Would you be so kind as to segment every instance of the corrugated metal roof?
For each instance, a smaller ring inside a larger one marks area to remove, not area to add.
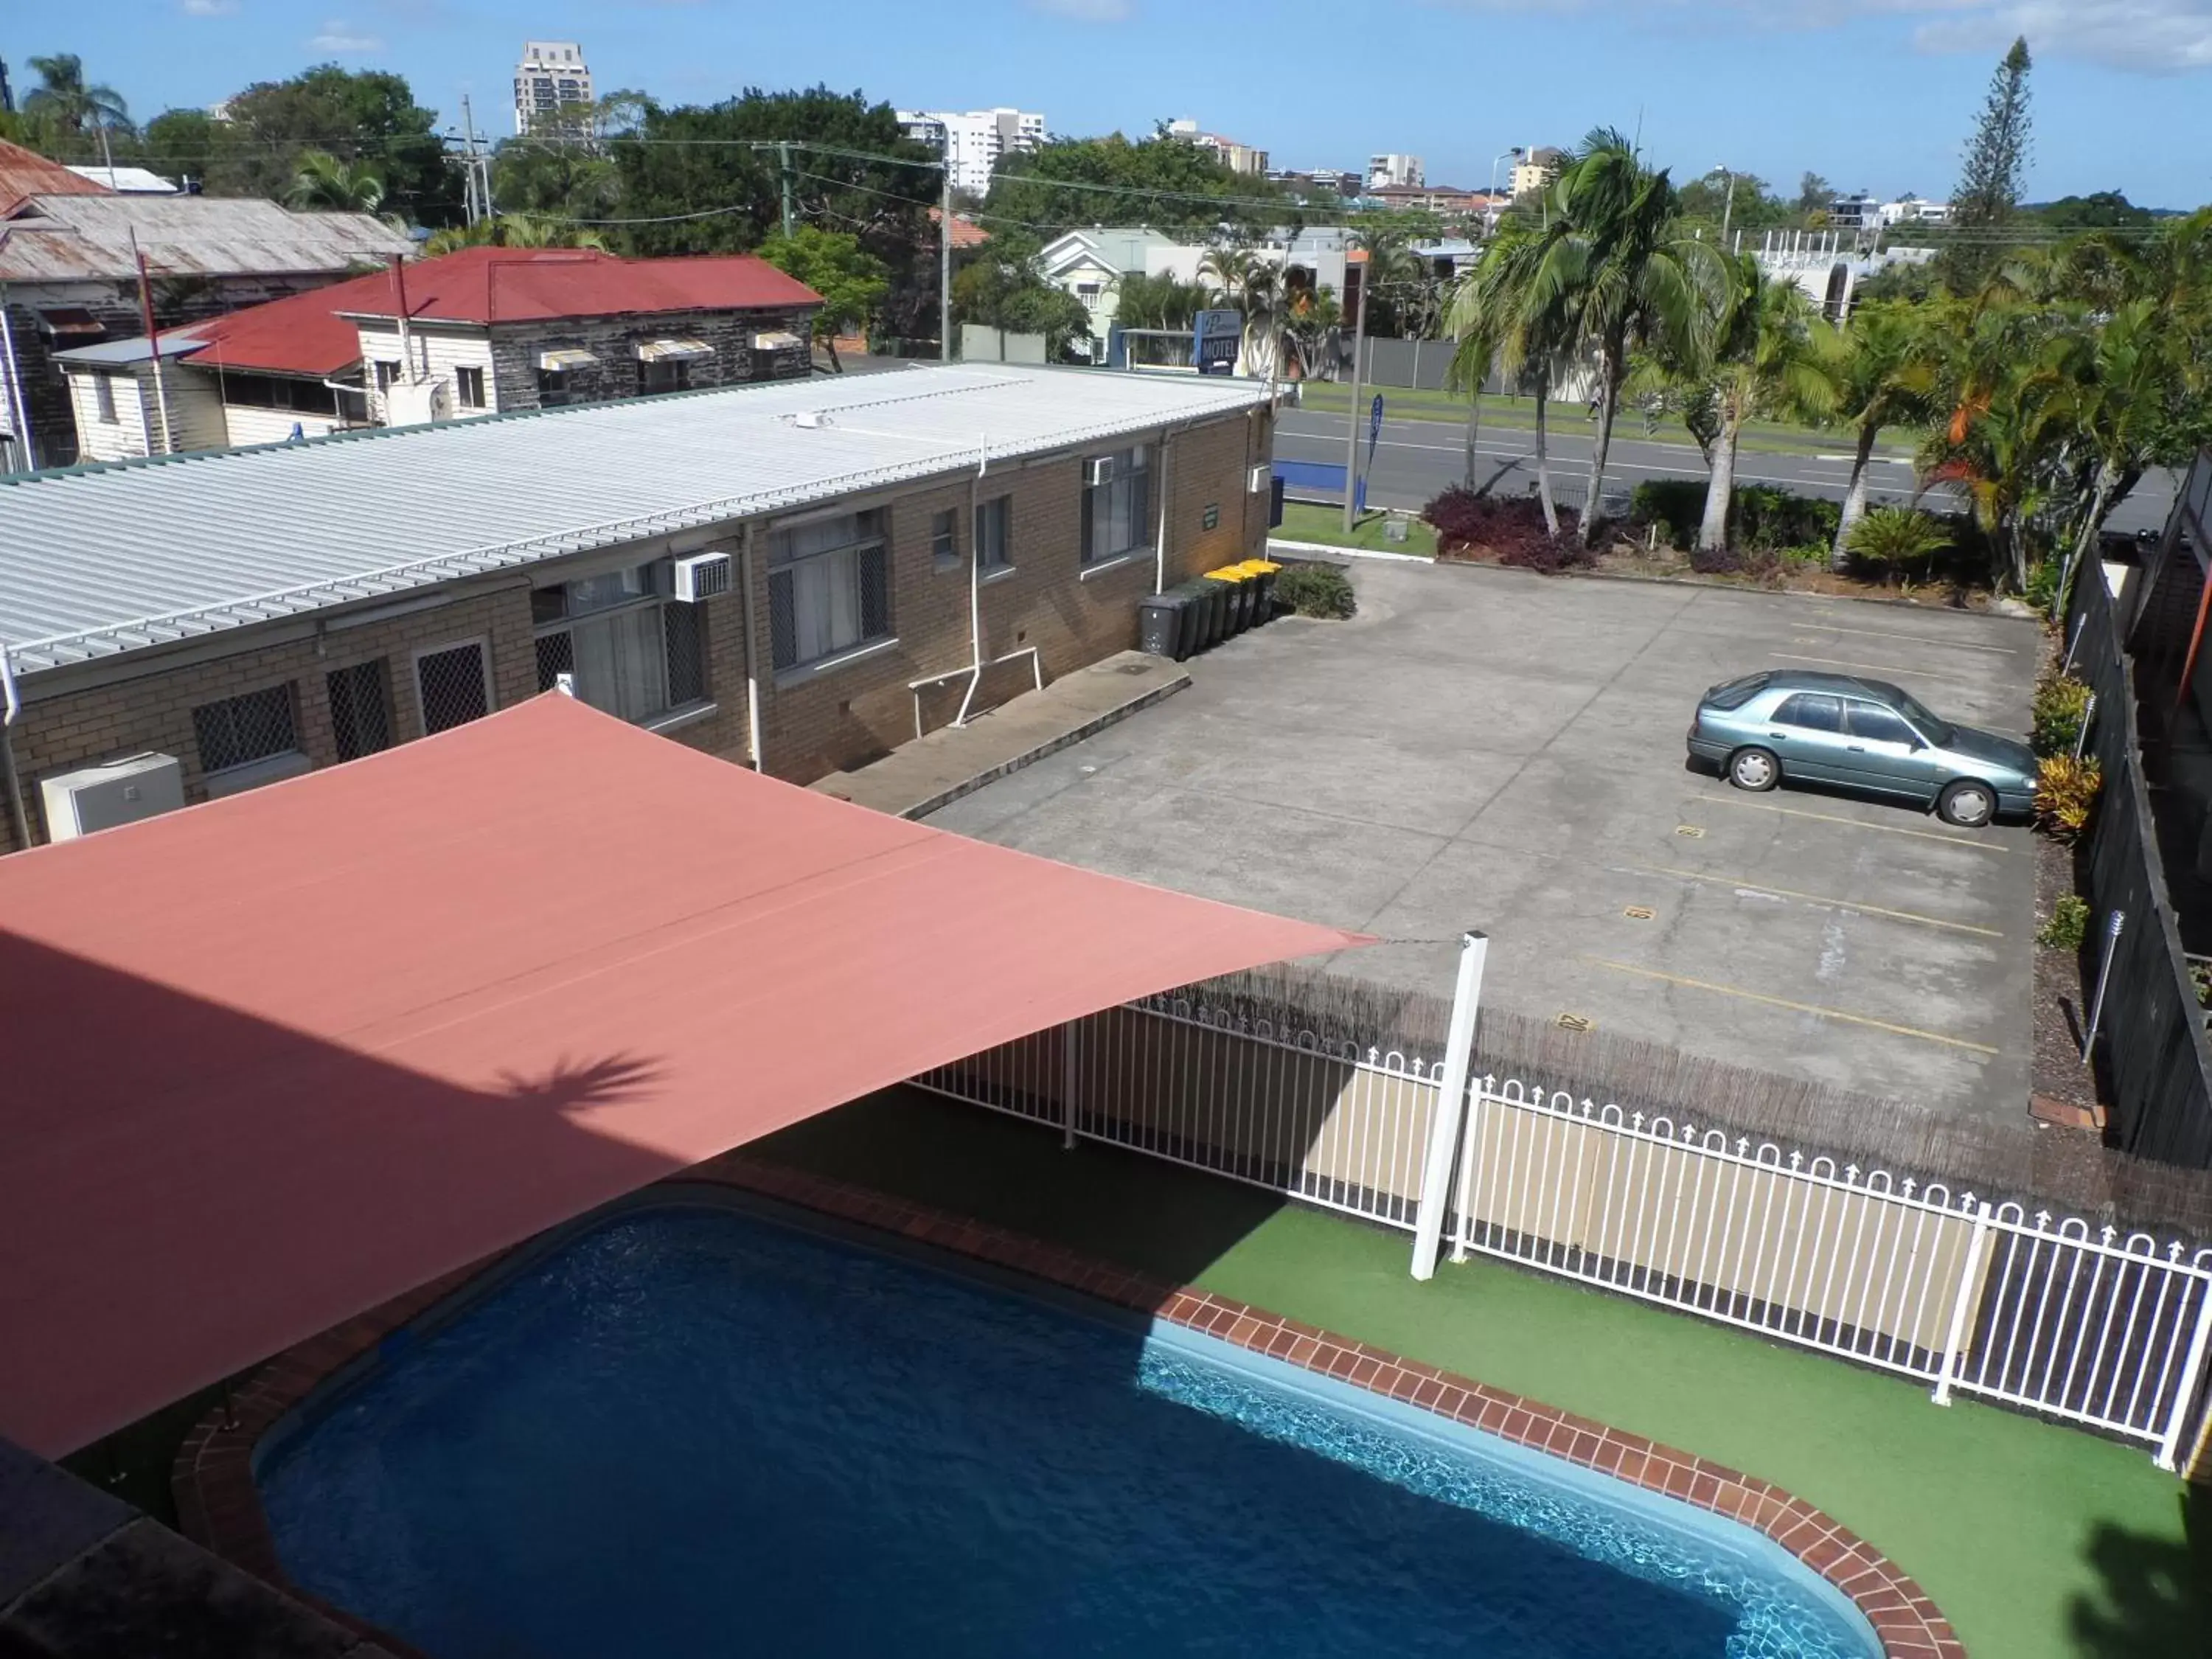
[[[111,365],[149,362],[154,350],[146,337],[139,337],[73,348],[51,353],[52,359],[64,364]],[[203,342],[191,332],[172,331],[159,336],[160,355],[167,359],[200,349]]]
[[[334,272],[412,251],[412,242],[369,214],[338,212],[295,212],[264,200],[188,196],[39,194],[7,222],[0,246],[0,280],[27,283],[136,279],[130,239],[133,231],[155,277]]]
[[[0,486],[0,633],[19,672],[48,668],[666,532],[807,504],[975,464],[980,453],[1004,458],[1041,453],[1264,404],[1267,393],[1257,383],[993,365],[919,368],[887,374],[779,383],[24,477]]]

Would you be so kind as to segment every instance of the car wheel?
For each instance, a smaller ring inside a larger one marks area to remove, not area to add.
[[[1728,763],[1727,775],[1733,785],[1746,791],[1760,792],[1774,789],[1782,779],[1782,768],[1778,759],[1771,751],[1752,746],[1735,751]]]
[[[1988,824],[1995,815],[1996,796],[1987,785],[1972,781],[1956,781],[1946,787],[1938,798],[1936,811],[1943,821],[1957,827],[1977,828]]]

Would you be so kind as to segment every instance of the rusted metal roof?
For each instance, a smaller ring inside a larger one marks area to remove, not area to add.
[[[335,212],[295,212],[264,200],[181,196],[41,194],[26,199],[0,230],[0,281],[27,283],[135,280],[132,234],[154,276],[218,276],[337,272],[411,251],[411,240],[369,214]]]
[[[9,216],[28,198],[40,195],[100,195],[110,193],[108,185],[76,173],[72,169],[21,146],[0,140],[0,218]]]

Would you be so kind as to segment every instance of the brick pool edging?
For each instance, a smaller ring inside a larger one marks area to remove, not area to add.
[[[1844,1591],[1874,1626],[1887,1659],[1966,1659],[1964,1644],[1916,1580],[1820,1510],[1775,1486],[1690,1454],[1205,1291],[1156,1279],[1014,1232],[733,1152],[673,1178],[672,1182],[726,1185],[930,1245],[1160,1318],[1395,1399],[1754,1527]],[[496,1256],[448,1274],[295,1346],[269,1364],[188,1434],[172,1469],[181,1529],[215,1553],[292,1594],[302,1594],[283,1577],[252,1475],[252,1455],[259,1438],[317,1388],[503,1258]],[[408,1650],[352,1614],[346,1620],[400,1654]]]

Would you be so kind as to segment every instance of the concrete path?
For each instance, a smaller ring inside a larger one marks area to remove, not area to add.
[[[1180,691],[1191,683],[1188,673],[1175,661],[1129,650],[1061,678],[973,718],[965,727],[940,727],[866,768],[832,775],[811,786],[818,791],[895,816],[918,817]]]

